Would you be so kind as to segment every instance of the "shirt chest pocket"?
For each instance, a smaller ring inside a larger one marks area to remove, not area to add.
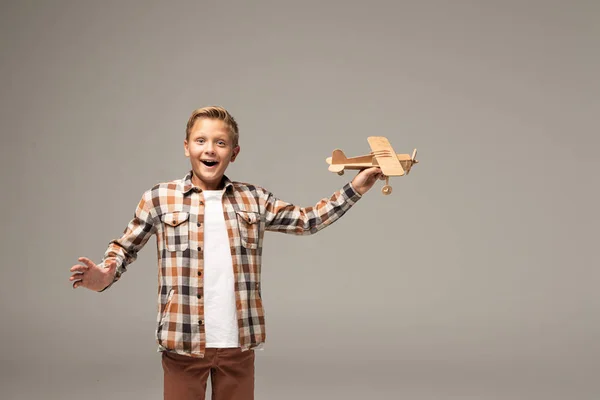
[[[237,221],[241,242],[244,247],[250,249],[258,249],[260,222],[260,214],[255,212],[251,212],[236,210],[237,217]]]
[[[174,252],[183,251],[187,249],[189,245],[189,213],[185,212],[173,212],[164,214],[162,218],[164,233],[165,246],[168,251]]]

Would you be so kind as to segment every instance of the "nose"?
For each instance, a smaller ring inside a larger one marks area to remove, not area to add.
[[[210,143],[212,142],[207,142],[205,145],[204,149],[205,153],[212,154],[214,154],[214,144]]]

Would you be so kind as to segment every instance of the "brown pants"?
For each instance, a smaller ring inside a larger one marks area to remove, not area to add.
[[[205,400],[208,375],[211,374],[212,400],[254,400],[254,366],[255,356],[254,349],[242,352],[240,348],[207,348],[204,358],[195,358],[170,352],[162,352],[162,363],[164,374],[164,400]]]

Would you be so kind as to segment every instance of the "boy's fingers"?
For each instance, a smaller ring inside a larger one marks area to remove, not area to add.
[[[92,261],[85,257],[80,257],[78,260],[87,266],[87,267],[92,268],[96,267],[96,264],[92,262]]]
[[[72,272],[84,272],[88,270],[88,268],[87,266],[79,265],[75,265],[69,270]]]

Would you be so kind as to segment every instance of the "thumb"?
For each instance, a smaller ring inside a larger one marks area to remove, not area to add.
[[[371,175],[381,174],[382,172],[380,167],[374,167],[369,171]]]
[[[371,167],[373,168],[369,168],[367,172],[367,176],[369,180],[377,180],[382,174],[381,169],[378,167]]]
[[[359,172],[358,175],[359,175],[365,179],[366,180],[368,180],[373,176],[379,172],[379,168],[377,167],[370,167]]]

